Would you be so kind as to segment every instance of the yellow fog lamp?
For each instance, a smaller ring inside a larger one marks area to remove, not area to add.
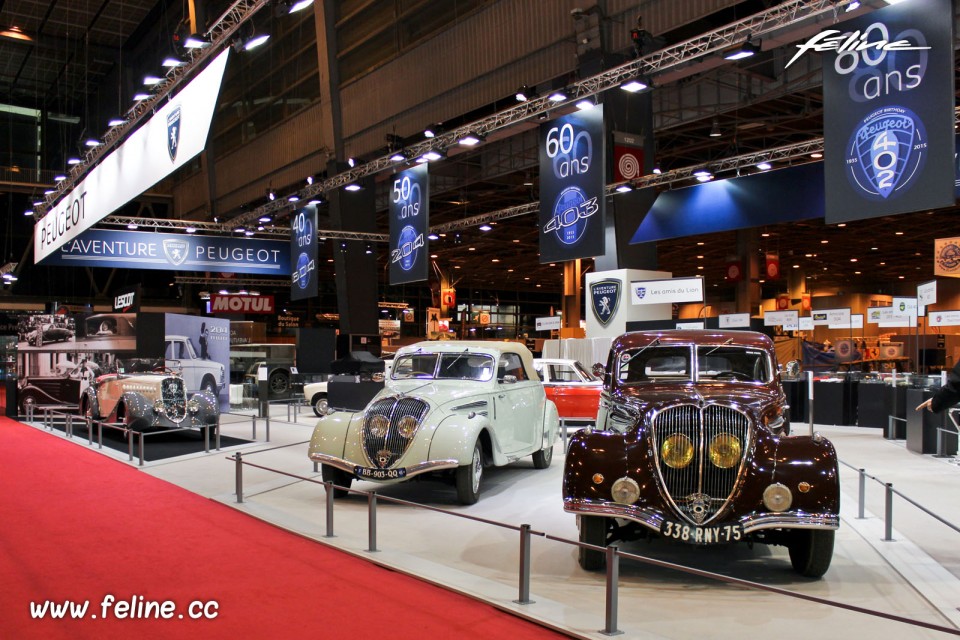
[[[740,461],[742,448],[739,438],[728,433],[721,433],[714,437],[710,442],[708,451],[710,460],[713,465],[719,468],[726,469],[733,467]]]
[[[685,435],[677,433],[671,435],[664,440],[661,446],[661,457],[665,464],[671,468],[676,469],[682,469],[689,465],[693,459],[694,455],[694,448],[690,439]]]

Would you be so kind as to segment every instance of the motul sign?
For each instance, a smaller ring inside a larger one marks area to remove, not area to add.
[[[236,313],[253,314],[271,314],[275,313],[274,297],[270,295],[251,296],[247,295],[223,295],[213,294],[211,298],[211,313],[217,313],[232,314]]]

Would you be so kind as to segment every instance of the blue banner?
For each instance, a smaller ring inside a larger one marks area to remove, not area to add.
[[[844,30],[826,29],[799,46],[802,54],[810,55],[809,50],[829,51],[823,58],[825,176],[827,224],[953,206],[954,102],[953,8],[951,0],[915,0],[872,12],[844,23]]]
[[[540,263],[547,263],[604,255],[605,239],[604,223],[605,201],[605,141],[602,104],[590,109],[571,114],[541,125],[540,132],[540,241]]]
[[[77,266],[181,271],[220,272],[284,276],[290,274],[289,243],[282,241],[143,232],[91,229],[66,243],[43,262],[48,265]]]
[[[310,205],[297,211],[291,219],[290,251],[295,260],[291,276],[291,300],[295,301],[315,297],[318,292],[318,277],[316,266],[318,253],[317,230],[317,211],[315,205]]]
[[[429,252],[427,236],[429,221],[429,178],[427,164],[425,163],[393,175],[389,204],[390,240],[389,275],[390,284],[397,284],[427,280],[429,276]]]
[[[728,180],[713,181],[686,188],[666,191],[659,194],[653,206],[641,222],[631,240],[631,244],[768,225],[820,217],[824,216],[823,175],[823,163],[812,163],[781,170]]]

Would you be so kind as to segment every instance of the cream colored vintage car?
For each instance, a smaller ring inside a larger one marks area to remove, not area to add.
[[[188,398],[183,378],[169,369],[161,372],[150,372],[130,374],[112,373],[97,377],[83,393],[80,402],[81,413],[91,419],[123,424],[133,431],[144,431],[152,429],[199,427],[218,424],[220,412],[217,398],[207,390],[194,393]]]
[[[519,343],[446,341],[417,343],[398,350],[385,386],[361,412],[336,411],[319,419],[309,449],[309,459],[321,463],[323,479],[347,489],[354,478],[387,484],[429,475],[454,482],[460,503],[471,504],[478,500],[484,467],[505,465],[529,455],[538,470],[549,466],[558,432],[557,407],[547,399],[529,350]],[[333,495],[344,495],[342,488]]]

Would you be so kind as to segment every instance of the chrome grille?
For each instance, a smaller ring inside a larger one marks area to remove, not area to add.
[[[428,404],[420,399],[405,397],[398,398],[390,397],[376,401],[367,410],[364,417],[362,437],[364,451],[372,466],[379,468],[388,468],[403,455],[419,429],[420,424],[429,409]],[[406,438],[398,430],[399,421],[406,416],[411,416],[417,421],[417,429]],[[388,420],[388,427],[383,435],[373,433],[370,427],[372,421],[379,417]]]
[[[186,397],[184,381],[181,378],[172,377],[164,379],[161,383],[161,397],[167,417],[176,422],[182,421],[186,415]]]
[[[750,444],[751,422],[745,414],[734,408],[721,405],[708,405],[702,408],[695,405],[679,405],[659,411],[653,419],[652,436],[658,463],[658,470],[668,498],[682,517],[694,524],[702,524],[708,522],[720,512],[734,490]],[[664,441],[673,434],[681,434],[690,439],[694,449],[694,456],[690,464],[680,469],[675,469],[666,465],[660,458]],[[741,445],[740,460],[728,469],[719,468],[709,460],[708,446],[712,439],[721,434],[728,434],[737,438]]]

